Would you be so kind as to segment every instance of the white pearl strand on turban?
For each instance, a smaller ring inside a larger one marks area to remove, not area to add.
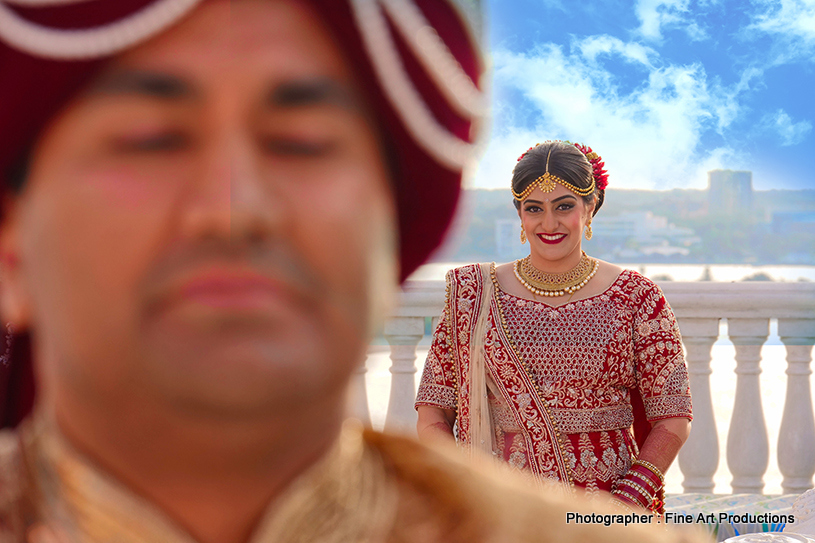
[[[486,109],[484,94],[477,88],[438,35],[412,0],[351,0],[355,16],[367,50],[377,74],[390,101],[417,143],[441,164],[455,171],[461,170],[473,160],[475,152],[474,145],[462,140],[450,132],[437,121],[405,70],[384,15],[378,4],[390,13],[391,19],[451,105],[466,118],[475,121],[482,117]]]
[[[157,34],[191,10],[200,0],[160,0],[118,21],[98,27],[85,29],[57,29],[45,27],[25,20],[9,8],[9,4],[32,7],[40,7],[81,3],[88,0],[0,0],[0,38],[10,45],[32,55],[57,60],[90,60],[109,56],[122,51]]]
[[[465,72],[449,49],[412,0],[350,0],[363,41],[382,87],[413,138],[435,160],[454,171],[460,171],[474,159],[475,146],[451,133],[437,120],[407,73],[387,24],[384,10],[451,106],[466,119],[477,123],[487,111],[485,96]],[[0,39],[18,49],[34,56],[57,60],[91,60],[114,55],[159,33],[195,7],[202,0],[159,0],[117,21],[94,28],[80,29],[60,29],[50,28],[27,21],[8,7],[12,4],[30,7],[40,7],[81,3],[89,0],[0,0]],[[463,9],[453,0],[453,7]]]

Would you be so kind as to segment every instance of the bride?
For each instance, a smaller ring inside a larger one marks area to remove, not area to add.
[[[447,276],[447,299],[426,363],[417,398],[419,437],[424,440],[455,439],[466,448],[487,451],[541,482],[556,480],[571,488],[580,486],[588,492],[611,491],[616,504],[660,511],[665,473],[690,432],[691,400],[680,334],[673,312],[657,285],[638,273],[588,256],[581,248],[582,237],[591,238],[591,220],[603,204],[607,179],[600,157],[589,148],[567,142],[549,141],[532,147],[520,157],[513,172],[512,191],[521,226],[520,242],[529,241],[530,255],[515,262],[499,265],[471,265],[451,270]]]

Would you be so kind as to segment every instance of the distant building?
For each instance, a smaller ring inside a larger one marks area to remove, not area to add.
[[[709,185],[708,189],[709,207],[709,213],[736,214],[752,208],[753,202],[752,171],[718,170],[708,171]]]
[[[672,243],[687,246],[697,243],[701,240],[692,229],[678,227],[668,221],[667,217],[655,215],[649,211],[626,213],[615,216],[604,216],[598,215],[593,221],[595,235],[602,237],[621,238],[626,239],[633,238],[642,243],[655,243],[662,244],[662,240],[668,240]]]
[[[597,250],[602,250],[607,258],[633,261],[653,257],[668,258],[689,255],[691,246],[700,243],[701,239],[692,229],[679,227],[669,222],[667,217],[655,215],[649,211],[626,213],[615,216],[597,216],[593,222],[594,239],[587,246],[594,244]]]
[[[643,211],[612,216],[599,215],[593,219],[592,226],[594,234],[592,241],[583,241],[584,248],[601,258],[634,260],[654,256],[666,258],[674,256],[688,256],[690,246],[700,243],[701,239],[692,229],[679,227],[670,223],[666,217],[655,215],[649,211]],[[528,245],[521,245],[519,238],[520,230],[518,221],[499,219],[494,222],[496,257],[505,260],[510,260],[523,257],[529,252]]]
[[[778,235],[803,234],[812,234],[815,230],[815,212],[776,212],[772,214],[772,233]]]
[[[650,239],[654,232],[665,230],[668,226],[667,218],[655,215],[649,211],[644,212],[626,213],[616,216],[607,216],[599,215],[593,220],[594,230],[597,235],[606,237]]]
[[[516,220],[505,220],[501,219],[495,221],[495,237],[497,254],[499,258],[508,259],[519,258],[528,253],[527,245],[522,245],[520,241],[520,223]]]

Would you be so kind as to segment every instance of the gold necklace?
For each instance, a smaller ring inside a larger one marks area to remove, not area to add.
[[[564,273],[548,273],[535,268],[531,261],[531,255],[521,260],[521,274],[540,288],[544,288],[549,290],[562,288],[577,285],[591,270],[592,260],[582,251],[579,263],[572,269]]]
[[[516,261],[514,267],[515,276],[524,287],[534,294],[549,297],[554,297],[573,293],[585,286],[596,273],[598,268],[598,261],[588,256],[583,252],[579,263],[573,269],[561,274],[556,274],[543,272],[534,267],[531,262],[531,255]]]

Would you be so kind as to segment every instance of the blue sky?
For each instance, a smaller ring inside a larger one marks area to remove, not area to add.
[[[566,139],[591,145],[604,158],[613,187],[649,189],[706,188],[708,170],[718,168],[753,170],[754,188],[815,188],[815,0],[611,0],[601,1],[531,0],[489,0],[489,35],[493,73],[493,117],[490,138],[474,180],[475,187],[506,188],[517,157],[532,144],[547,139]]]

